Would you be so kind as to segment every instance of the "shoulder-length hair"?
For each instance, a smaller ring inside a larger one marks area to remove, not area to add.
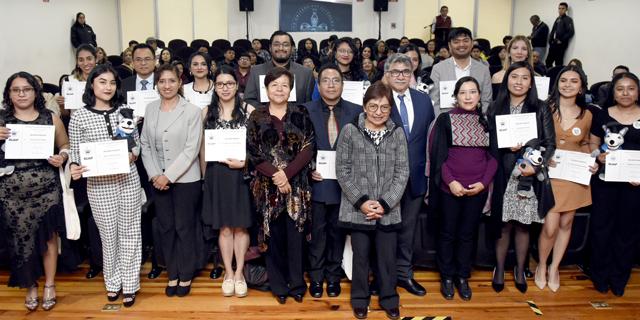
[[[7,79],[3,93],[3,99],[2,103],[4,107],[4,110],[2,110],[5,116],[12,115],[14,114],[15,108],[11,100],[10,95],[10,88],[13,81],[17,78],[23,78],[33,87],[35,96],[34,107],[38,112],[42,112],[47,110],[45,104],[45,100],[42,93],[42,88],[34,76],[29,73],[24,71],[20,71],[12,75]]]
[[[510,101],[510,93],[508,89],[508,82],[511,73],[517,69],[524,68],[529,71],[531,79],[531,86],[528,91],[524,101],[524,105],[530,108],[537,108],[539,102],[534,77],[535,73],[532,66],[527,61],[523,61],[519,62],[516,62],[510,65],[506,71],[502,82],[499,88],[498,94],[495,100],[492,104],[490,114],[494,115],[499,114],[505,114],[509,113]]]
[[[562,115],[559,107],[560,99],[560,91],[559,89],[560,79],[564,73],[571,71],[575,72],[579,75],[581,86],[577,96],[576,97],[576,103],[580,108],[581,110],[577,118],[577,119],[581,119],[584,115],[586,109],[587,111],[586,93],[588,89],[587,78],[585,74],[581,68],[573,65],[568,65],[562,69],[559,73],[553,86],[552,91],[547,100],[548,105],[551,109],[552,113],[557,113],[561,119]]]
[[[205,119],[206,127],[210,128],[214,127],[215,123],[220,117],[220,99],[216,91],[214,89],[214,94],[212,95],[212,99],[207,111]],[[243,102],[239,94],[237,90],[234,99],[234,106],[232,112],[232,122],[240,122],[245,119],[246,115],[242,110]],[[233,68],[227,65],[223,65],[214,73],[213,80],[216,81],[219,75],[230,75],[238,84],[238,80],[235,72]]]
[[[507,57],[502,63],[503,70],[506,70],[513,62],[510,55],[510,51],[512,47],[515,43],[519,41],[523,41],[527,48],[527,57],[525,61],[531,65],[533,65],[533,53],[532,55],[533,50],[532,46],[529,40],[523,35],[516,35],[509,41],[507,47],[505,48]]]
[[[479,97],[481,97],[482,91],[479,83],[474,77],[466,76],[461,78],[457,81],[455,85],[453,94],[456,101],[456,105],[458,104],[457,99],[458,94],[462,85],[468,82],[474,83],[478,92]],[[479,100],[475,110],[477,115],[479,116],[479,122],[486,132],[488,132],[489,128],[487,120],[482,110],[482,102]]]
[[[607,108],[616,105],[617,103],[615,100],[615,87],[618,81],[626,78],[632,80],[640,90],[640,82],[638,78],[634,73],[628,72],[623,72],[613,77],[608,91],[608,96],[606,104],[603,108]],[[638,100],[635,100],[636,104],[638,104]]]
[[[75,60],[76,62],[75,67],[73,71],[73,75],[74,75],[76,79],[80,79],[82,72],[81,68],[78,66],[77,62],[80,52],[85,51],[89,52],[94,58],[96,61],[96,65],[98,64],[97,61],[97,57],[96,48],[94,47],[90,44],[81,44],[77,49],[75,53]]]
[[[156,70],[154,76],[154,87],[156,87],[156,89],[161,76],[163,72],[170,72],[174,74],[179,81],[183,81],[181,79],[179,70],[177,66],[172,64],[167,63],[160,65]],[[178,93],[180,96],[184,96],[183,91],[182,85],[178,88]]]
[[[89,75],[86,82],[85,91],[83,95],[82,100],[87,106],[95,106],[96,102],[96,99],[93,86],[93,83],[96,78],[101,75],[108,72],[112,73],[115,79],[116,83],[116,87],[114,95],[109,102],[111,107],[114,108],[118,107],[124,103],[125,101],[123,94],[121,91],[121,81],[115,69],[109,64],[102,64],[96,66]]]
[[[338,48],[341,44],[346,43],[349,47],[349,49],[353,52],[352,59],[349,65],[349,70],[351,73],[352,79],[350,80],[357,81],[362,81],[364,76],[364,72],[362,70],[361,58],[359,54],[359,50],[358,50],[350,37],[344,37],[337,40],[334,44],[334,62],[337,66],[338,64],[336,57]]]
[[[195,81],[195,79],[191,73],[190,71],[192,62],[193,59],[198,56],[202,57],[204,59],[207,66],[208,74],[208,76],[211,76],[211,70],[212,60],[208,53],[201,52],[197,51],[195,52],[189,56],[189,58],[187,62],[186,69],[184,73],[188,75],[189,82],[190,81]]]
[[[410,44],[403,46],[402,46],[398,49],[398,53],[406,54],[407,52],[414,51],[416,54],[418,58],[418,65],[413,73],[415,78],[417,79],[421,71],[422,61],[421,55],[418,47],[414,44],[410,43]]]

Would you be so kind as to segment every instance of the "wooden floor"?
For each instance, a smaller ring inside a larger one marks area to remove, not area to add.
[[[102,309],[107,302],[101,276],[90,280],[84,278],[86,267],[72,274],[59,274],[57,280],[58,304],[52,312],[39,311],[28,313],[23,306],[25,291],[6,287],[8,276],[5,270],[0,275],[0,319],[158,319],[323,319],[353,319],[349,301],[349,284],[343,284],[343,294],[337,298],[312,299],[307,295],[301,304],[289,299],[285,305],[279,305],[270,293],[251,290],[246,298],[225,298],[220,293],[221,279],[210,280],[206,271],[195,280],[191,294],[184,298],[169,298],[164,295],[166,272],[159,278],[153,281],[143,277],[142,289],[133,308],[105,313]],[[457,297],[450,302],[440,296],[438,274],[432,271],[417,271],[415,277],[428,291],[427,297],[415,297],[400,289],[401,316],[405,317],[432,316],[450,316],[454,319],[612,319],[640,319],[640,270],[634,270],[624,297],[618,298],[609,293],[601,294],[594,290],[591,282],[576,267],[568,267],[561,270],[561,287],[559,292],[554,294],[548,290],[541,291],[529,280],[529,291],[523,295],[514,288],[512,274],[507,274],[505,290],[497,295],[490,286],[491,271],[475,271],[472,276],[473,299],[467,303]],[[370,308],[369,319],[387,319],[374,298]],[[591,306],[590,301],[604,301],[610,305],[611,309],[597,310]],[[533,300],[544,313],[537,317],[527,304],[527,300]],[[145,276],[149,268],[148,264],[142,269]]]

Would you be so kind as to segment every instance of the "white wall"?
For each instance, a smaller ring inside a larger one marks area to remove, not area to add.
[[[640,11],[640,1],[634,0],[570,0],[569,5],[569,15],[573,18],[576,31],[565,56],[565,63],[574,57],[581,60],[590,85],[596,82],[610,80],[613,67],[620,64],[626,65],[636,74],[640,73],[640,60],[637,56],[640,46],[638,39],[638,31],[637,16]],[[560,1],[554,0],[516,0],[514,14],[514,34],[520,34],[529,35],[531,31],[530,16],[536,13],[551,29],[557,15],[557,6]]]
[[[365,39],[378,37],[378,15],[373,10],[373,0],[366,0],[360,3],[354,0],[352,10],[353,32],[319,32],[309,33],[297,32],[291,33],[296,43],[303,38],[311,37],[317,41],[328,38],[331,34],[335,34],[339,37],[346,36],[356,36]],[[254,0],[254,12],[249,13],[249,38],[269,38],[273,32],[279,28],[279,0]],[[389,11],[382,13],[382,38],[385,39],[394,37],[399,38],[404,34],[404,1],[389,2]],[[229,26],[228,31],[229,35],[228,39],[232,42],[237,39],[245,38],[246,32],[246,24],[245,13],[239,11],[238,0],[228,0],[228,16]],[[392,23],[396,24],[395,29],[390,28]]]
[[[117,6],[117,0],[53,0],[47,3],[33,0],[1,0],[0,6],[0,41],[3,47],[0,53],[0,85],[3,89],[6,79],[12,74],[18,71],[25,71],[41,75],[46,82],[57,83],[60,75],[69,73],[74,67],[74,55],[70,39],[70,28],[75,18],[76,13],[80,11],[85,13],[87,21],[97,35],[97,43],[106,50],[107,54],[119,54],[120,50],[119,41]]]

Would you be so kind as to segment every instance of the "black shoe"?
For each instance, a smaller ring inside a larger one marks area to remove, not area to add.
[[[134,293],[132,294],[124,294],[123,297],[123,306],[128,308],[134,305],[135,304],[136,294]]]
[[[524,272],[526,278],[531,278],[535,275],[534,274],[530,269],[528,266],[526,266]]]
[[[625,291],[624,287],[620,289],[612,287],[611,286],[611,290],[613,294],[617,297],[622,297],[624,295],[624,291]]]
[[[454,296],[454,287],[453,280],[449,278],[443,278],[445,279],[441,279],[441,282],[440,291],[444,298],[448,300],[452,300]]]
[[[165,293],[167,297],[172,297],[176,295],[178,286],[177,285],[173,286],[169,286],[167,285],[165,289]]]
[[[150,279],[154,279],[158,278],[161,273],[163,270],[164,269],[158,266],[152,266],[152,268],[148,274],[147,277]]]
[[[315,298],[321,298],[323,294],[323,291],[322,282],[311,281],[309,288],[309,292],[312,297]]]
[[[400,318],[400,313],[399,308],[395,307],[396,308],[384,309],[386,314],[386,315],[389,319],[396,320]]]
[[[98,268],[90,267],[89,271],[87,272],[85,276],[87,279],[91,279],[97,276],[102,270],[102,268]]]
[[[367,318],[368,308],[366,307],[354,307],[353,309],[354,317],[358,319],[365,319]]]
[[[217,279],[221,277],[223,272],[223,268],[218,266],[219,267],[214,267],[210,273],[210,278],[213,279]]]
[[[426,295],[426,289],[413,279],[409,279],[405,280],[398,280],[397,285],[398,286],[403,288],[409,292],[410,293],[417,296],[422,296]]]
[[[514,267],[514,282],[517,289],[522,293],[526,293],[528,287],[526,279],[526,276],[524,272],[522,274],[523,280],[524,282],[523,283],[519,283],[517,280],[517,267]]]
[[[280,295],[276,296],[276,297],[279,304],[284,304],[286,303],[287,297],[286,295]]]
[[[458,278],[455,284],[456,287],[460,296],[463,300],[468,301],[470,300],[472,296],[472,292],[467,279],[463,278]]]
[[[371,296],[378,296],[379,292],[379,288],[377,280],[374,278],[369,285],[369,292]]]
[[[498,293],[504,290],[504,272],[503,275],[503,282],[501,283],[496,282],[496,268],[494,268],[492,278],[492,287],[495,292]]]
[[[296,302],[300,303],[304,302],[303,301],[304,294],[294,294],[296,295],[292,295],[292,296]]]
[[[328,282],[327,287],[327,295],[330,297],[337,297],[339,296],[341,292],[341,288],[340,283],[339,281],[335,282]]]
[[[594,288],[599,292],[603,294],[607,294],[608,290],[609,290],[609,286],[605,284],[606,285],[598,285],[594,283]]]
[[[120,295],[122,292],[122,290],[120,290],[116,292],[107,292],[107,297],[108,301],[113,302],[119,299]]]
[[[190,293],[191,287],[192,282],[188,280],[189,284],[185,286],[179,284],[177,287],[176,294],[178,297],[182,297],[186,296]],[[183,281],[186,282],[188,281]]]

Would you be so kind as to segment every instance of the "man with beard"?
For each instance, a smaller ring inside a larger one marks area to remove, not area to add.
[[[250,77],[247,83],[244,94],[244,100],[255,107],[261,106],[262,101],[267,101],[266,96],[261,99],[260,87],[262,82],[260,78],[267,74],[271,70],[276,67],[283,67],[289,70],[294,76],[294,82],[296,98],[293,102],[300,104],[310,101],[313,93],[315,82],[312,71],[297,63],[290,61],[293,46],[294,42],[292,36],[286,32],[279,30],[271,34],[270,43],[270,52],[272,57],[271,61],[252,67],[250,73]],[[293,89],[291,94],[293,95]]]

